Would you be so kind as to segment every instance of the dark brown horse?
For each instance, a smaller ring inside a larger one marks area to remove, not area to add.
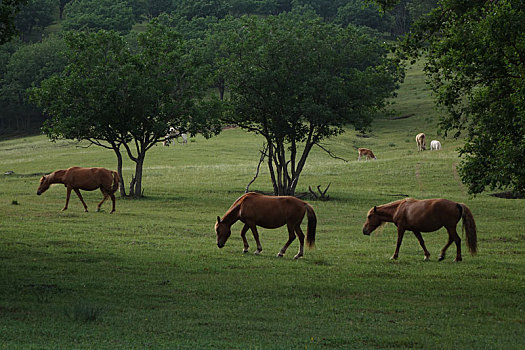
[[[378,206],[376,206],[369,210],[366,221],[363,227],[363,234],[368,235],[383,223],[392,222],[397,226],[398,234],[396,249],[391,259],[397,259],[405,230],[412,230],[424,251],[425,256],[425,260],[429,260],[430,254],[426,248],[420,232],[430,232],[435,231],[444,226],[448,232],[449,237],[447,243],[442,250],[438,260],[440,261],[444,259],[447,248],[455,241],[457,249],[457,253],[455,261],[461,261],[461,240],[456,231],[456,226],[459,220],[463,219],[463,229],[466,233],[466,245],[473,256],[477,251],[477,244],[476,225],[472,214],[469,208],[464,204],[458,203],[445,199],[436,199],[418,200],[409,198]]]
[[[84,190],[91,191],[100,188],[104,197],[97,207],[98,212],[101,206],[109,196],[113,204],[111,213],[115,212],[115,198],[114,194],[119,185],[119,178],[117,172],[101,168],[92,168],[72,167],[64,170],[58,170],[48,175],[41,178],[39,187],[37,191],[37,195],[41,195],[49,188],[51,184],[62,183],[67,189],[67,193],[65,206],[62,210],[67,210],[71,192],[73,189],[85,208],[85,212],[88,212],[87,207],[79,190]]]
[[[258,248],[254,254],[260,254],[262,248],[256,226],[271,229],[278,228],[286,225],[289,233],[289,239],[279,252],[277,256],[282,257],[297,235],[299,239],[300,245],[298,254],[293,258],[297,259],[303,256],[304,236],[300,226],[306,212],[308,217],[307,234],[306,238],[309,247],[313,247],[315,242],[316,218],[313,208],[307,203],[297,198],[290,196],[268,196],[252,192],[250,192],[237,199],[222,218],[222,220],[218,215],[215,227],[218,248],[222,248],[231,234],[231,226],[239,220],[244,223],[241,234],[244,245],[244,253],[248,252],[249,246],[245,235],[249,228],[252,232]]]

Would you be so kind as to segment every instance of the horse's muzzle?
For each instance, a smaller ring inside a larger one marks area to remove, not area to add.
[[[363,230],[362,230],[364,235],[370,235],[370,231],[369,233],[368,230],[364,227],[363,226]]]
[[[37,191],[37,195],[39,195],[40,197],[41,193],[40,191],[39,191]]]
[[[225,244],[223,243],[217,243],[218,248],[223,248]]]

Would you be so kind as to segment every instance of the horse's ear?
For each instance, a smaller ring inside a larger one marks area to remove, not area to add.
[[[377,212],[377,208],[378,207],[374,206],[374,213]]]
[[[221,221],[219,216],[217,216],[217,223],[220,223]]]

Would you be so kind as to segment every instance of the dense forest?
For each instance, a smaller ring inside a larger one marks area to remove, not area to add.
[[[68,62],[64,51],[66,47],[63,37],[66,32],[104,29],[113,30],[128,38],[133,38],[139,32],[144,31],[147,23],[160,16],[162,22],[175,28],[184,37],[190,39],[202,39],[200,44],[209,33],[212,26],[225,17],[237,18],[246,15],[269,16],[291,11],[298,8],[307,8],[312,10],[325,21],[343,26],[353,25],[366,28],[368,34],[377,36],[383,39],[393,39],[406,33],[414,21],[437,4],[435,0],[419,1],[403,0],[393,7],[385,11],[375,2],[361,0],[169,0],[27,0],[19,9],[15,19],[17,34],[8,42],[0,47],[0,133],[36,131],[45,118],[40,109],[29,101],[27,90],[32,87],[39,86],[41,82],[55,73],[62,71]]]

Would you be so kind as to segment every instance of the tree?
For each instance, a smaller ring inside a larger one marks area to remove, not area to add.
[[[431,85],[439,104],[448,112],[439,123],[446,135],[453,132],[455,137],[466,132],[466,144],[459,150],[463,158],[458,170],[463,182],[467,184],[471,194],[481,193],[486,188],[510,190],[521,195],[525,194],[525,38],[525,0],[479,1],[473,2],[445,0],[441,2],[439,7],[417,24],[410,35],[406,38],[399,52],[416,57],[422,52],[427,59],[425,70],[431,81]]]
[[[226,46],[232,55],[225,61],[226,82],[231,94],[229,102],[231,108],[226,121],[263,136],[267,145],[267,163],[275,195],[293,195],[310,151],[316,145],[320,146],[323,140],[344,132],[345,125],[351,124],[361,131],[369,126],[372,114],[385,105],[385,98],[392,96],[400,76],[399,66],[387,57],[387,49],[352,26],[345,28],[326,23],[312,13],[303,14],[292,12],[266,18],[243,17],[239,29],[230,33]]]
[[[2,45],[11,39],[17,32],[15,22],[16,16],[20,9],[28,0],[3,0],[0,4],[0,45]]]
[[[26,5],[22,7],[16,18],[16,27],[25,35],[30,35],[35,27],[41,28],[42,29],[51,24],[54,20],[53,13],[57,7],[56,0],[29,0]]]
[[[37,121],[39,125],[42,122],[41,111],[33,105],[29,103],[27,89],[36,86],[40,86],[41,81],[48,78],[54,74],[62,71],[67,63],[65,51],[66,49],[65,44],[60,37],[53,36],[47,38],[40,43],[29,44],[21,46],[14,46],[19,49],[11,54],[5,65],[5,71],[0,77],[0,119],[5,128],[20,130],[31,130],[35,128],[30,123]]]
[[[89,29],[96,30],[101,29],[118,31],[122,33],[126,33],[130,31],[135,21],[135,17],[132,8],[128,6],[127,2],[123,0],[77,0],[67,4],[65,8],[66,15],[63,24],[64,30],[82,30]]]
[[[87,140],[96,145],[112,149],[117,156],[119,173],[122,179],[121,146],[135,165],[135,173],[130,184],[130,196],[142,197],[142,180],[143,166],[147,151],[158,142],[163,140],[170,126],[176,127],[183,132],[194,134],[200,132],[209,137],[215,130],[212,118],[217,104],[211,99],[205,97],[205,84],[200,61],[176,32],[164,26],[152,23],[146,32],[138,35],[138,52],[131,50],[123,37],[114,32],[102,31],[95,33],[68,33],[66,40],[71,50],[70,64],[63,73],[43,82],[41,88],[33,90],[33,98],[51,118],[45,125],[44,130],[52,139],[63,138]]]
[[[59,0],[59,19],[62,20],[63,18],[63,13],[66,5],[72,1],[73,0]]]
[[[336,22],[344,26],[349,24],[365,26],[384,32],[390,28],[392,20],[392,16],[383,12],[379,6],[372,2],[367,2],[364,0],[351,0],[346,5],[339,8],[337,12]]]

